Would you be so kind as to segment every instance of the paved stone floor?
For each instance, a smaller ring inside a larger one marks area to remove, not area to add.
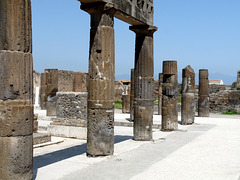
[[[177,179],[188,180],[229,180],[238,180],[240,176],[240,116],[227,116],[215,114],[211,114],[211,118],[202,118],[196,117],[195,125],[189,126],[185,126],[179,125],[179,131],[171,132],[163,132],[156,129],[153,130],[153,141],[147,142],[137,142],[132,140],[133,131],[132,127],[127,127],[115,126],[115,152],[113,156],[107,157],[90,158],[86,157],[86,141],[82,140],[54,137],[52,141],[59,141],[61,143],[34,149],[34,179],[41,180],[55,180],[59,179],[66,180],[77,180],[81,179],[92,180],[109,180],[115,179],[126,180],[130,179],[135,180],[147,179],[166,180],[173,180]],[[118,111],[115,115],[115,121],[122,121],[130,115],[120,114]],[[154,116],[154,121],[160,121],[159,116]]]

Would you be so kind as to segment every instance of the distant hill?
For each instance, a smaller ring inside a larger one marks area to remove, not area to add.
[[[220,73],[210,73],[209,78],[210,79],[219,79],[223,80],[224,84],[226,85],[230,85],[235,81],[237,80],[237,74],[236,76],[228,75]],[[120,74],[115,76],[115,80],[130,80],[130,74]],[[182,76],[180,72],[178,75],[178,80],[180,84],[182,80]],[[198,84],[199,77],[198,76],[198,72],[196,75],[196,84]],[[156,79],[158,79],[158,74],[155,74],[154,77]]]

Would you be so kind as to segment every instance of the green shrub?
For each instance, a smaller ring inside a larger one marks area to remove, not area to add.
[[[120,101],[115,101],[115,103],[114,108],[117,109],[122,109],[122,102]]]
[[[235,111],[228,110],[227,112],[223,112],[222,114],[229,115],[240,115],[240,113],[238,113]]]

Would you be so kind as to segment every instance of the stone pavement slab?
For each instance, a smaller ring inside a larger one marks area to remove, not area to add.
[[[240,118],[231,118],[231,116],[221,116],[221,118],[197,118],[194,125],[185,126],[179,125],[180,131],[170,132],[163,132],[156,129],[153,130],[153,141],[148,142],[132,141],[132,127],[115,126],[115,152],[113,156],[106,157],[90,158],[86,157],[86,141],[81,140],[64,138],[64,142],[62,143],[45,147],[34,149],[34,178],[39,180],[48,179],[52,180],[63,179],[71,180],[72,179],[125,179],[161,179],[165,180],[178,179],[208,179],[224,180],[227,179],[234,179],[238,180],[240,173]]]

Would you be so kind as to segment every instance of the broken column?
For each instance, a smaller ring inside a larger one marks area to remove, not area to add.
[[[198,116],[201,117],[209,117],[209,82],[208,75],[209,77],[208,70],[206,69],[200,69],[199,72],[199,90],[198,107]]]
[[[88,122],[87,129],[88,127],[87,136],[87,156],[102,156],[109,155],[113,154],[114,150],[114,91],[115,63],[114,28],[114,15],[113,17],[115,11],[110,4],[100,3],[93,3],[89,4],[82,4],[80,8],[86,11],[91,15],[90,47],[89,66],[88,102]]]
[[[153,75],[154,69],[153,46],[153,33],[158,29],[153,26],[131,26],[130,29],[136,33],[135,52],[135,63],[134,76],[135,74],[134,83],[134,89],[135,87],[134,98],[134,140],[145,141],[151,140],[152,138],[153,111],[154,105],[154,80]]]
[[[240,69],[237,74],[237,89],[240,90]]]
[[[1,86],[0,97],[0,179],[16,179],[20,180],[27,179],[32,179],[33,144],[33,95],[32,97],[33,89],[33,76],[32,41],[31,16],[31,0],[25,0],[11,1],[9,0],[1,0],[0,3],[0,82]]]
[[[130,113],[130,95],[127,95],[123,94],[122,97],[122,113]]]
[[[177,109],[178,93],[178,89],[177,84],[178,86],[177,66],[177,61],[164,61],[163,64],[163,79],[162,90],[163,96],[162,101],[162,130],[168,130],[166,131],[177,130],[178,128],[178,113]]]
[[[130,120],[133,121],[134,119],[134,69],[131,69],[131,85],[130,100]]]
[[[183,69],[182,72],[182,89],[181,108],[181,124],[184,125],[194,124],[195,114],[195,108],[194,110],[195,104],[195,75],[194,71],[191,66],[188,65],[188,66]]]
[[[162,73],[159,73],[159,79],[158,94],[158,115],[162,115],[162,89],[163,75]]]

